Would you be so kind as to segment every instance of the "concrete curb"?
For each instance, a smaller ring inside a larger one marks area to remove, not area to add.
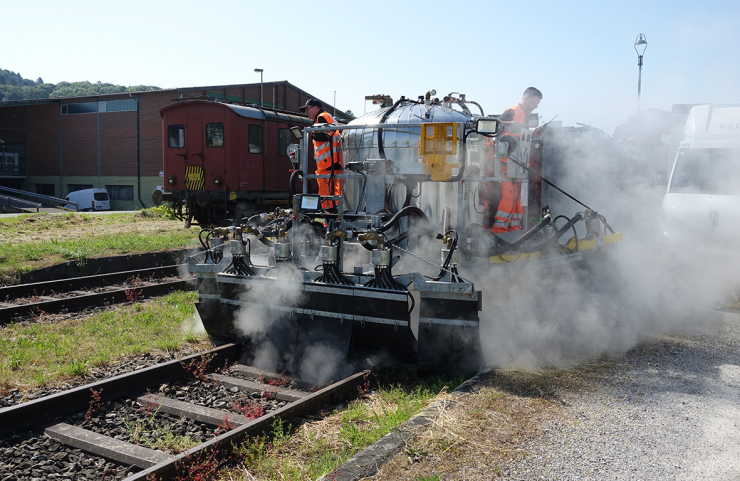
[[[420,430],[432,424],[438,415],[443,411],[458,403],[454,400],[436,401],[427,408],[396,429],[348,460],[333,471],[321,477],[317,481],[355,481],[375,475],[381,466],[390,460],[404,445],[411,436]],[[495,376],[495,372],[487,369],[479,372],[450,393],[453,399],[473,391],[485,381]]]

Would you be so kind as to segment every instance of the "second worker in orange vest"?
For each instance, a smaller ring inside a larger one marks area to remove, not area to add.
[[[316,162],[316,175],[341,175],[343,171],[343,161],[340,142],[341,138],[340,131],[332,132],[317,132],[313,134],[314,155]],[[315,127],[323,124],[336,125],[335,121],[329,113],[323,110],[323,105],[319,100],[309,99],[304,106],[300,107],[314,123]],[[343,191],[343,179],[332,178],[318,178],[319,196],[341,196]],[[328,210],[333,208],[337,205],[336,201],[322,201],[322,208]]]
[[[523,211],[521,204],[521,182],[508,182],[501,182],[501,198],[496,211],[493,227],[491,231],[495,234],[522,229]],[[506,122],[512,122],[508,127],[513,131],[517,130],[522,127],[528,127],[528,116],[539,104],[542,98],[542,93],[534,87],[529,87],[524,92],[522,102],[508,109],[501,115],[500,120]],[[500,158],[501,174],[505,173],[508,167],[508,158]],[[503,135],[511,135],[516,138],[520,138],[518,133],[505,131]],[[523,163],[528,163],[529,159],[516,159]],[[490,206],[491,211],[494,206]]]

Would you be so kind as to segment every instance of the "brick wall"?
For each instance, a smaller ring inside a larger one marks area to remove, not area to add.
[[[24,141],[25,115],[24,107],[17,106],[0,109],[0,139],[9,144],[12,143],[21,143]]]
[[[26,149],[27,172],[29,176],[59,175],[60,166],[59,161],[59,103],[32,105],[26,107]]]
[[[172,99],[179,97],[176,91],[169,90],[163,91],[149,92],[141,94],[139,98],[140,122],[141,164],[141,176],[158,176],[163,167],[162,122],[159,110],[166,105],[172,104]]]
[[[100,141],[100,176],[137,176],[137,140],[136,111],[124,111],[122,112],[100,112],[99,117]]]
[[[63,175],[98,176],[97,152],[97,113],[92,113],[62,115],[62,151]]]

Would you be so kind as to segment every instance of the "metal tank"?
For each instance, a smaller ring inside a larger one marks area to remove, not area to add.
[[[373,125],[367,129],[344,130],[342,140],[342,148],[345,165],[355,162],[384,159],[392,162],[392,171],[386,169],[387,184],[392,179],[394,188],[390,195],[390,210],[397,210],[402,207],[407,195],[406,189],[413,190],[413,196],[409,204],[420,208],[429,216],[429,220],[440,228],[457,225],[458,221],[455,214],[461,187],[459,179],[448,182],[430,182],[419,155],[421,126],[404,127],[405,124],[452,122],[465,124],[477,117],[468,110],[464,100],[448,97],[442,103],[437,99],[431,100],[427,94],[427,99],[418,101],[402,99],[392,106],[381,108],[366,114],[350,122],[349,126]],[[345,191],[351,206],[356,204],[363,188],[361,180],[345,183]],[[464,129],[460,130],[458,137],[461,156],[465,154],[463,149]],[[378,141],[378,130],[382,130],[382,146]],[[457,176],[460,169],[453,169],[453,176]],[[459,106],[463,111],[453,109],[453,105]],[[372,193],[366,190],[368,202]],[[385,127],[377,128],[381,123]]]

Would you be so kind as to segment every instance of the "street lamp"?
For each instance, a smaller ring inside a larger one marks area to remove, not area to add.
[[[638,56],[638,65],[639,69],[638,78],[638,113],[640,110],[640,105],[641,83],[641,73],[643,62],[643,56],[645,51],[647,47],[647,43],[646,38],[644,34],[639,34],[636,39],[634,46],[636,52]],[[641,49],[642,51],[638,50]]]
[[[260,73],[260,106],[263,106],[263,69],[255,68],[254,71]]]

